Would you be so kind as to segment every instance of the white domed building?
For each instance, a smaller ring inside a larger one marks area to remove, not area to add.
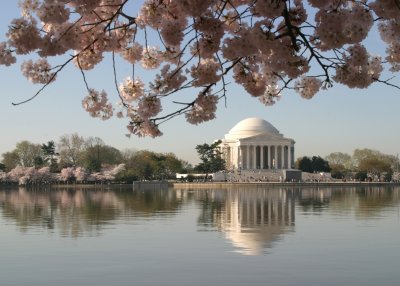
[[[295,141],[289,138],[285,138],[272,124],[260,118],[248,118],[237,123],[221,141],[221,148],[228,170],[243,170],[266,169],[292,169],[294,165],[294,147]]]

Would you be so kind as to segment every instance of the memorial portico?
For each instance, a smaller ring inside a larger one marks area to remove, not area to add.
[[[237,123],[221,141],[220,147],[227,165],[227,170],[232,170],[237,169],[241,170],[262,169],[291,169],[294,165],[294,147],[295,141],[289,138],[285,138],[271,123],[259,118],[248,118]]]

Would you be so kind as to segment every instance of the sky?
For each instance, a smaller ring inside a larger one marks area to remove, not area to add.
[[[219,103],[215,120],[198,125],[192,125],[186,122],[184,116],[176,117],[160,126],[163,136],[154,139],[150,138],[126,137],[126,120],[115,118],[105,121],[93,118],[82,108],[81,102],[86,93],[79,70],[72,66],[66,68],[59,76],[57,81],[44,90],[37,98],[23,105],[13,106],[12,102],[23,101],[36,93],[40,86],[30,84],[20,72],[21,59],[11,67],[0,66],[0,154],[14,149],[17,142],[24,140],[42,144],[54,139],[56,143],[61,135],[76,133],[84,137],[100,137],[107,144],[119,149],[149,150],[162,153],[173,152],[180,158],[194,164],[199,162],[195,149],[197,144],[210,143],[221,138],[240,121],[249,117],[260,117],[275,126],[284,136],[295,140],[295,156],[325,156],[333,152],[342,152],[352,154],[356,148],[368,148],[377,150],[387,154],[397,155],[400,151],[400,112],[400,90],[383,84],[375,84],[364,90],[351,89],[337,84],[329,90],[320,92],[311,100],[304,99],[292,91],[284,91],[282,97],[275,105],[266,107],[233,82],[228,87],[226,107],[224,101]],[[106,61],[98,66],[94,71],[88,73],[89,84],[99,90],[104,89],[111,93],[115,90],[111,63]],[[4,40],[10,21],[20,15],[16,1],[5,1],[0,12],[0,41]],[[384,54],[384,46],[376,40],[377,34],[372,32],[366,43],[374,54]],[[118,71],[121,81],[130,73],[128,67],[123,67]],[[391,82],[400,85],[399,75]],[[387,73],[384,78],[394,76]]]

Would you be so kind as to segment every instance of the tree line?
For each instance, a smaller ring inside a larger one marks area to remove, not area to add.
[[[33,143],[26,140],[17,143],[13,150],[3,153],[0,165],[0,180],[14,180],[24,177],[43,179],[43,174],[47,174],[44,178],[49,179],[48,174],[59,174],[52,180],[69,181],[81,181],[114,180],[124,182],[131,182],[135,180],[158,180],[175,178],[175,173],[186,173],[193,169],[189,163],[179,158],[173,153],[158,153],[146,150],[119,150],[104,143],[102,139],[95,137],[85,138],[76,133],[61,136],[58,141],[50,141],[40,144]]]
[[[193,172],[209,174],[225,169],[225,162],[219,149],[220,141],[216,141],[211,144],[203,143],[195,147],[201,162],[193,167],[190,163],[178,158],[174,153],[158,153],[146,150],[120,150],[108,145],[101,139],[97,137],[91,137],[85,138],[76,133],[61,136],[57,142],[53,141],[37,144],[25,140],[17,143],[13,150],[3,153],[0,165],[0,182],[16,182],[23,183],[59,181],[66,182],[87,182],[108,181],[131,182],[137,180],[159,180],[176,179],[176,173],[189,173]],[[356,149],[352,155],[340,152],[334,152],[323,158],[319,156],[304,156],[297,159],[296,168],[305,172],[330,172],[333,179],[346,179],[383,181],[400,180],[400,165],[398,157],[382,153],[376,150],[366,149]]]
[[[341,152],[334,152],[323,158],[316,156],[311,157],[305,156],[297,159],[296,164],[296,168],[306,172],[330,172],[332,177],[333,178],[346,180],[351,179],[362,181],[368,180],[373,181],[400,181],[400,165],[399,158],[393,155],[385,154],[379,151],[366,148],[363,149],[355,149],[352,155]]]

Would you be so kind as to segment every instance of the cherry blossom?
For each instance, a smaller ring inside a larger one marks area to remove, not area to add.
[[[16,58],[17,57],[13,56],[12,51],[8,48],[6,43],[2,42],[4,43],[0,43],[0,64],[3,65],[9,66],[15,63],[16,62]]]
[[[216,105],[218,100],[218,96],[212,94],[206,95],[202,93],[200,93],[197,98],[192,108],[185,114],[187,121],[193,124],[198,124],[202,122],[211,120],[215,118]]]
[[[89,89],[89,95],[85,97],[83,101],[82,100],[82,104],[85,110],[89,112],[89,114],[93,117],[99,117],[103,119],[103,120],[107,119],[111,117],[113,113],[113,109],[111,104],[108,101],[107,95],[105,91],[103,91],[100,93],[96,91],[93,89]]]
[[[120,165],[110,166],[99,172],[91,174],[82,167],[77,167],[75,168],[71,167],[63,168],[60,173],[50,173],[50,167],[44,167],[37,169],[33,167],[26,167],[18,166],[7,173],[0,170],[0,183],[9,183],[21,185],[44,184],[59,182],[67,182],[76,181],[81,183],[86,181],[91,182],[95,182],[109,180],[114,180],[116,175],[125,169],[125,164],[118,164]]]
[[[40,59],[34,63],[31,59],[23,63],[21,67],[23,75],[28,78],[31,82],[36,83],[40,83],[45,84],[55,80],[55,74],[54,72],[50,72],[51,67],[49,63],[48,63],[46,59]]]
[[[322,81],[314,77],[304,77],[295,83],[295,89],[301,96],[302,97],[306,99],[310,99],[318,92],[322,85]]]
[[[302,98],[311,98],[326,88],[341,84],[351,88],[367,88],[375,82],[400,88],[388,80],[388,73],[400,72],[400,6],[398,0],[306,0],[145,0],[141,3],[131,0],[20,0],[21,16],[11,21],[4,41],[0,43],[0,65],[10,66],[22,58],[21,69],[24,76],[34,83],[43,85],[33,96],[15,105],[30,101],[42,92],[43,88],[55,81],[67,65],[74,65],[82,76],[88,95],[82,100],[82,106],[91,116],[105,120],[113,116],[115,107],[119,108],[115,116],[128,121],[127,126],[129,134],[140,136],[161,136],[160,124],[182,113],[190,124],[197,124],[215,118],[219,99],[229,100],[232,92],[228,87],[232,81],[244,88],[246,92],[267,106],[272,105],[289,90],[295,90]],[[86,75],[107,59],[112,59],[114,76],[111,80],[116,89],[98,92],[104,87],[90,81]],[[378,30],[386,49],[383,55],[372,54],[366,40],[374,28]],[[120,69],[121,63],[129,67]],[[121,75],[121,70],[129,73]]]
[[[61,181],[69,181],[75,178],[74,170],[75,169],[71,167],[67,167],[62,169],[59,176]]]
[[[132,78],[128,77],[124,82],[120,84],[119,88],[121,95],[126,102],[130,102],[138,99],[144,95],[144,84],[141,80],[140,78],[133,80]]]

